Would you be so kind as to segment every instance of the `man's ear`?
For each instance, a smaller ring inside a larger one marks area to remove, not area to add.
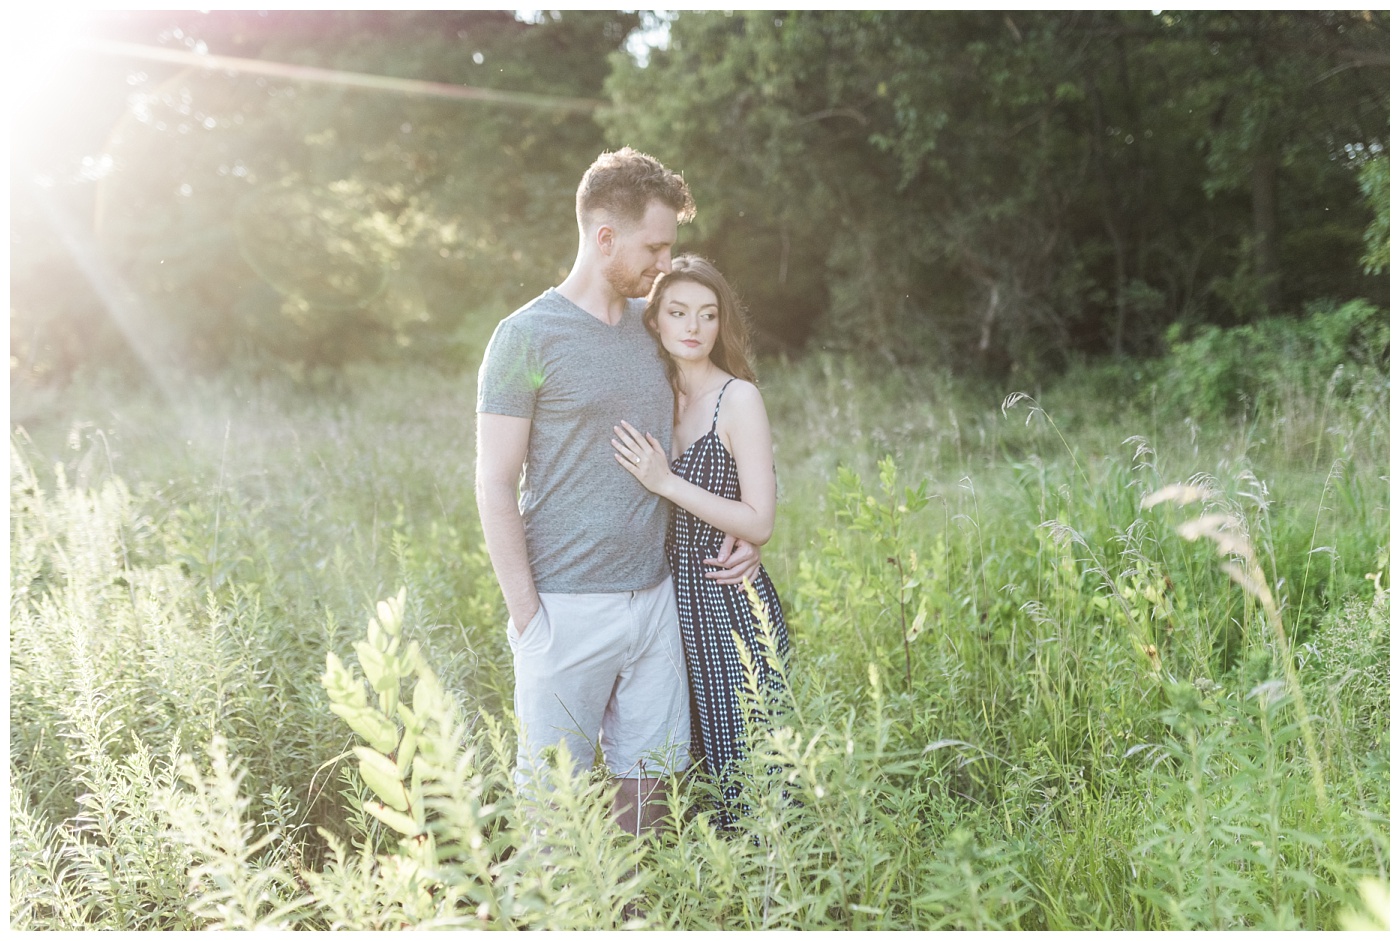
[[[605,256],[610,256],[616,241],[617,232],[610,224],[604,223],[599,225],[594,234],[594,241],[601,254]]]

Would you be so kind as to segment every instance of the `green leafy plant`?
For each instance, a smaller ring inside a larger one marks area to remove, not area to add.
[[[1374,216],[1365,233],[1366,253],[1362,260],[1363,269],[1369,274],[1379,274],[1389,268],[1390,227],[1389,222],[1389,201],[1390,190],[1389,177],[1389,154],[1370,158],[1363,166],[1359,174],[1361,190]]]
[[[844,553],[835,529],[826,531],[827,543],[826,556],[848,570],[847,574],[881,586],[883,595],[898,614],[897,625],[904,652],[906,688],[913,688],[911,645],[921,631],[928,616],[927,606],[921,602],[923,581],[927,576],[915,551],[907,547],[907,534],[915,524],[915,517],[929,502],[926,483],[922,482],[915,488],[899,488],[897,467],[892,456],[887,455],[879,461],[879,497],[867,491],[860,477],[848,468],[838,467],[836,480],[830,485],[829,496],[836,520],[850,532],[862,534],[879,558],[894,569],[892,575],[883,578],[868,569],[857,570],[852,558]]]

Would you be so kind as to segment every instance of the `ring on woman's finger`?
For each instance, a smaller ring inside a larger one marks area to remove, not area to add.
[[[640,465],[640,457],[634,455],[632,459],[634,464]]]

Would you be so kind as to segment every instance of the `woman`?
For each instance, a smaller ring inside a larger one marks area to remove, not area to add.
[[[615,427],[615,458],[646,487],[676,505],[666,543],[674,581],[691,691],[692,749],[721,786],[724,798],[715,815],[718,827],[730,830],[743,807],[733,765],[744,749],[744,715],[740,693],[748,687],[735,633],[749,651],[762,688],[781,691],[782,678],[769,662],[749,599],[741,586],[723,585],[706,577],[705,559],[716,557],[726,533],[760,546],[768,541],[774,524],[776,491],[770,427],[750,362],[746,329],[735,293],[711,262],[694,255],[681,255],[653,285],[643,320],[658,344],[674,391],[673,456],[665,453],[655,438],[624,423]],[[761,570],[753,587],[766,607],[779,658],[787,658],[788,638],[780,602],[766,572]]]

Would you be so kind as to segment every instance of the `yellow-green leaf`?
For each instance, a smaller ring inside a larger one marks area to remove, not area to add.
[[[378,802],[368,801],[363,805],[366,811],[384,824],[408,837],[415,837],[423,832],[423,828],[408,815]]]
[[[363,780],[380,799],[396,810],[407,811],[409,806],[407,795],[402,779],[396,766],[388,757],[372,749],[357,745],[353,750],[360,761],[360,773]]]
[[[367,706],[357,706],[335,703],[331,703],[331,711],[345,720],[352,730],[362,738],[373,748],[386,753],[393,750],[399,741],[399,732],[397,726],[381,713]]]

